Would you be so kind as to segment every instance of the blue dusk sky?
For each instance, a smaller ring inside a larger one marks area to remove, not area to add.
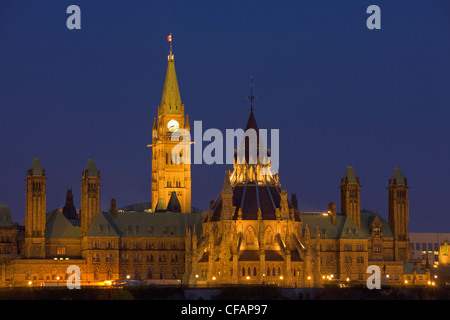
[[[245,127],[249,112],[249,76],[254,75],[255,115],[260,128],[280,130],[280,180],[282,188],[297,194],[300,208],[305,211],[325,211],[329,202],[335,202],[340,211],[340,181],[348,164],[353,166],[361,184],[361,208],[377,211],[387,219],[388,198],[387,185],[396,165],[400,167],[409,184],[410,232],[450,232],[450,125],[450,4],[449,0],[371,1],[103,1],[38,1],[2,0],[0,4],[0,203],[9,203],[15,222],[25,218],[25,177],[34,156],[38,156],[47,176],[47,210],[64,205],[67,188],[72,188],[77,209],[80,205],[81,174],[89,157],[94,157],[102,178],[102,208],[108,211],[111,198],[116,198],[118,207],[150,200],[151,158],[151,128],[161,98],[167,64],[168,45],[167,35],[173,32],[173,48],[182,101],[191,122],[202,121],[204,128],[233,129]],[[192,205],[205,210],[221,190],[226,165],[204,165],[192,165]],[[366,27],[367,7],[374,4],[381,8],[381,30],[370,30]],[[81,8],[81,30],[68,30],[66,8],[73,3]]]

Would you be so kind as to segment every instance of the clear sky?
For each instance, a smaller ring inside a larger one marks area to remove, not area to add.
[[[64,205],[67,187],[73,188],[76,208],[80,206],[80,178],[89,157],[94,157],[102,177],[102,208],[108,210],[111,197],[116,197],[118,207],[150,200],[151,149],[145,146],[151,142],[151,128],[161,97],[167,63],[168,46],[167,35],[172,32],[176,67],[182,100],[190,121],[201,120],[204,128],[244,128],[249,112],[249,76],[254,75],[255,114],[260,128],[280,129],[280,185],[290,193],[296,192],[301,210],[326,211],[328,202],[335,202],[340,209],[340,180],[347,166],[352,164],[361,183],[361,207],[377,211],[387,219],[387,185],[395,166],[399,166],[408,180],[410,205],[410,230],[418,232],[450,232],[450,126],[450,4],[449,0],[371,1],[112,1],[19,1],[2,0],[0,4],[0,203],[10,203],[14,220],[24,219],[26,173],[34,156],[39,156],[47,175],[47,210]],[[192,205],[207,210],[210,200],[217,198],[223,181],[225,165],[192,165]],[[368,30],[366,8],[373,3],[381,7],[381,30]],[[67,7],[73,3],[81,8],[81,30],[67,30]]]

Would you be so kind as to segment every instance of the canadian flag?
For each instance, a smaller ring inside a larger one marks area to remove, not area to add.
[[[167,39],[168,39],[168,42],[171,42],[172,40],[172,35],[170,34]]]

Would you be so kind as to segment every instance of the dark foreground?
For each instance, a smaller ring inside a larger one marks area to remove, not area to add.
[[[66,287],[44,288],[0,288],[0,300],[197,300],[296,300],[450,300],[450,287],[384,287],[379,290],[370,290],[364,287],[352,288],[339,288],[333,287],[313,289],[309,288],[285,288],[261,286],[243,287],[203,288],[168,287],[146,286],[133,286],[135,287],[112,288],[94,288],[90,287],[70,290]]]

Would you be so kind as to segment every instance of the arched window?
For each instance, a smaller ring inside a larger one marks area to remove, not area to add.
[[[107,280],[112,280],[112,272],[111,268],[108,268],[107,271]]]
[[[135,271],[135,278],[136,280],[140,280],[140,272],[138,268],[136,268]]]
[[[245,269],[243,266],[242,271],[242,276],[245,276]]]
[[[99,278],[99,271],[97,267],[94,271],[94,280],[98,280]]]
[[[151,268],[149,268],[147,274],[147,279],[152,279],[153,275],[153,269]]]
[[[246,243],[249,244],[253,244],[254,242],[254,233],[252,228],[248,228],[246,233],[245,240],[246,238]]]
[[[253,276],[256,276],[257,275],[257,271],[256,267],[254,267],[253,272]]]
[[[273,231],[269,228],[268,227],[266,234],[265,243],[268,244],[272,244],[273,242]]]
[[[270,269],[271,268],[267,267],[267,276],[270,276]]]

